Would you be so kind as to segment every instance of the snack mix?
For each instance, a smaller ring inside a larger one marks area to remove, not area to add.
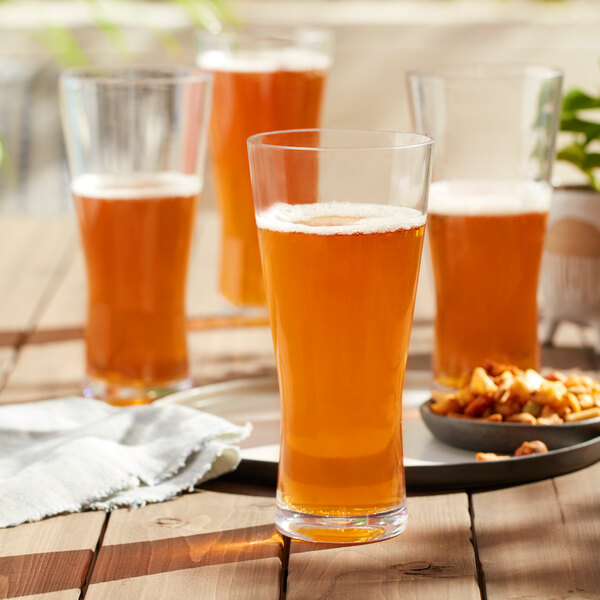
[[[437,414],[451,417],[468,418],[494,422],[505,422],[546,425],[580,421],[600,416],[600,383],[585,375],[566,374],[556,371],[543,375],[532,369],[523,371],[514,366],[491,363],[475,368],[466,382],[455,392],[448,393],[433,390],[431,410]]]

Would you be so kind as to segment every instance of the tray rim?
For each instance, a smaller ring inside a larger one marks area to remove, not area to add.
[[[463,462],[421,465],[404,465],[406,485],[408,493],[451,492],[501,488],[538,481],[574,472],[600,461],[600,435],[587,441],[553,450],[546,453],[486,462]],[[277,378],[272,376],[259,376],[234,379],[200,386],[179,392],[157,401],[161,403],[181,403],[189,405],[192,398],[199,398],[205,402],[238,389],[257,388],[267,385],[278,385]],[[226,480],[261,485],[276,486],[278,462],[246,458],[242,458],[236,470],[222,477]],[[202,402],[194,408],[202,409]]]

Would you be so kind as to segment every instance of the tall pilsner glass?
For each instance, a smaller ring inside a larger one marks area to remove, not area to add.
[[[278,370],[282,411],[282,431],[278,481],[276,525],[281,532],[297,538],[315,541],[348,543],[386,538],[401,532],[406,525],[405,486],[402,460],[401,397],[425,225],[432,139],[418,134],[376,131],[300,130],[255,135],[249,141],[250,164],[267,299]]]
[[[164,394],[190,385],[187,354],[185,298],[188,261],[198,200],[202,187],[201,171],[204,163],[212,76],[197,72],[196,68],[140,69],[121,68],[66,71],[61,77],[60,86],[63,127],[87,271],[88,301],[86,336],[88,382],[84,393],[117,404],[146,403]]]
[[[436,380],[451,386],[474,367],[489,360],[516,365],[522,368],[539,368],[538,318],[536,297],[545,230],[551,195],[550,179],[559,111],[562,74],[555,69],[541,66],[470,66],[437,72],[409,73],[408,80],[416,129],[436,138],[436,154],[431,191],[428,230],[435,280],[437,306],[433,368]]]
[[[202,33],[199,38],[198,65],[215,75],[213,112],[211,120],[211,144],[212,164],[221,218],[220,289],[223,297],[233,305],[245,310],[266,305],[256,227],[254,217],[246,141],[249,136],[262,132],[296,128],[319,127],[324,84],[331,62],[331,36],[326,30],[263,28],[218,35]]]

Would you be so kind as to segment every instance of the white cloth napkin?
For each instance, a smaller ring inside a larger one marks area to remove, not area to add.
[[[240,462],[239,442],[250,434],[251,426],[239,427],[219,417],[184,406],[156,403],[151,405],[117,408],[96,400],[77,397],[71,397],[32,403],[0,406],[0,527],[7,527],[61,513],[92,509],[111,510],[116,507],[139,506],[172,498],[181,491],[190,490],[197,484],[235,469]]]

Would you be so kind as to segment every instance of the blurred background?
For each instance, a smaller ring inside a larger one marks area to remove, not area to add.
[[[0,0],[0,129],[2,161],[0,168],[0,215],[31,214],[54,216],[72,211],[57,103],[57,75],[62,67],[75,64],[139,63],[158,64],[195,62],[195,33],[202,28],[214,30],[234,24],[310,25],[330,28],[335,34],[334,61],[326,89],[323,126],[411,129],[404,75],[407,69],[476,62],[539,62],[563,68],[566,89],[577,86],[596,94],[600,85],[600,2],[593,0],[243,0],[224,2],[220,0],[105,1],[91,0],[52,1]],[[433,310],[432,282],[426,266],[417,304],[417,318],[430,318]],[[562,164],[554,170],[558,180],[577,183],[577,172]],[[209,175],[201,210],[208,211],[215,207]]]

